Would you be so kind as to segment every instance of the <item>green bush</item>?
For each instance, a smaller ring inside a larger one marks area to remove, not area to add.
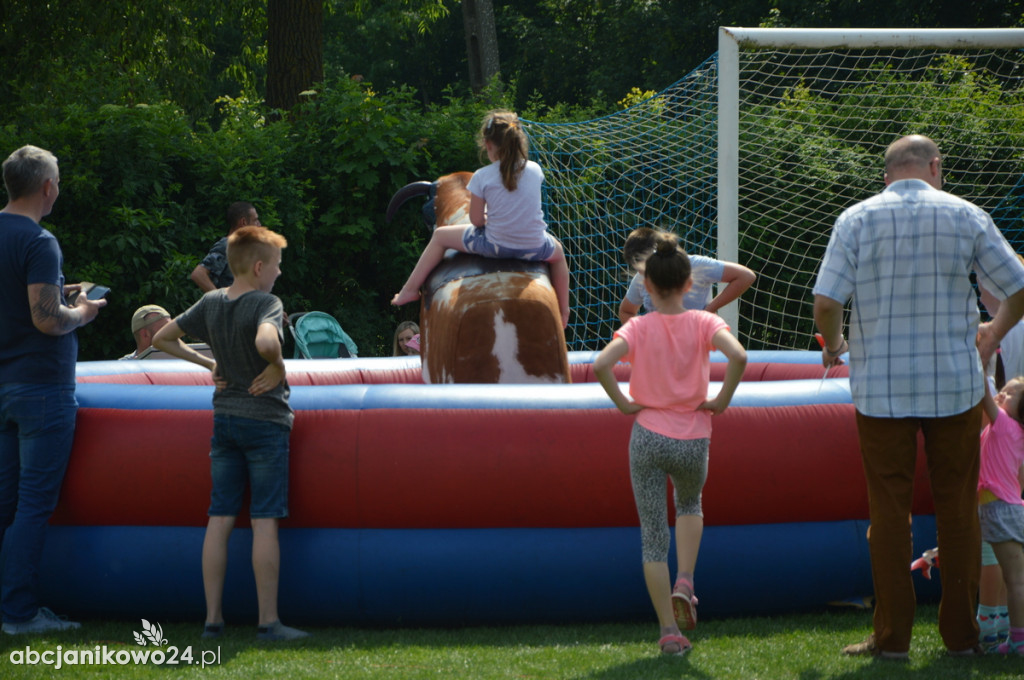
[[[37,105],[11,112],[0,127],[0,154],[30,142],[54,151],[62,166],[61,197],[45,223],[61,241],[68,280],[92,280],[112,287],[108,306],[97,321],[80,331],[82,359],[116,358],[132,348],[128,319],[136,306],[159,303],[176,315],[200,296],[188,275],[225,228],[224,211],[232,201],[254,202],[264,224],[284,234],[289,242],[276,290],[289,312],[317,310],[335,315],[366,356],[389,355],[393,330],[399,321],[418,318],[418,305],[391,308],[389,299],[401,286],[429,235],[422,223],[419,201],[402,208],[390,225],[383,217],[392,194],[407,183],[479,167],[482,161],[474,136],[486,110],[509,105],[514,95],[496,84],[478,96],[460,97],[450,92],[442,103],[425,107],[412,90],[403,87],[379,93],[369,84],[338,75],[287,115],[268,113],[260,103],[243,97],[218,99],[217,126],[195,121],[177,105]],[[853,114],[839,101],[811,95],[797,86],[769,117],[749,110],[741,148],[749,150],[760,140],[771,140],[757,169],[771,169],[757,194],[743,198],[755,207],[741,227],[740,247],[762,279],[797,291],[776,299],[771,291],[746,294],[741,304],[765,337],[749,337],[752,346],[774,346],[782,336],[802,337],[803,329],[779,321],[784,310],[794,319],[807,319],[805,284],[791,258],[813,259],[827,240],[829,226],[841,208],[876,190],[880,140],[900,131],[870,130],[860,138],[839,135]],[[907,104],[901,125],[937,136],[947,155],[976,159],[970,179],[949,173],[955,194],[972,195],[972,187],[985,185],[1009,160],[991,149],[1024,147],[1020,101],[1010,99],[992,82],[974,78],[962,63],[939,63],[937,77],[901,84]],[[552,123],[597,116],[601,111],[532,103],[523,116]],[[886,109],[886,98],[876,85],[886,74],[875,74],[854,88],[862,111]],[[782,255],[774,242],[789,236],[805,246]],[[984,114],[968,125],[962,106]],[[1013,144],[995,145],[994,137],[1016,139]],[[752,183],[745,164],[741,184]],[[965,96],[944,97],[954,89]]]
[[[481,117],[501,96],[496,90],[476,99],[449,98],[444,104],[425,110],[410,89],[378,94],[367,84],[344,79],[323,88],[289,116],[267,117],[260,104],[241,99],[221,99],[219,128],[191,124],[188,114],[175,105],[37,107],[32,122],[13,122],[0,129],[4,154],[28,142],[50,149],[59,157],[62,179],[60,200],[44,223],[61,241],[68,281],[91,280],[111,286],[110,302],[97,321],[80,331],[82,360],[117,358],[133,348],[128,322],[136,306],[157,302],[176,315],[200,297],[188,275],[218,237],[225,233],[224,211],[233,200],[248,200],[255,204],[264,224],[282,233],[290,242],[283,258],[283,274],[275,288],[289,312],[322,310],[336,316],[366,356],[389,354],[393,329],[400,320],[419,317],[416,304],[393,309],[388,302],[404,281],[428,235],[416,204],[403,209],[391,225],[383,217],[392,194],[403,185],[460,170],[474,170],[480,163],[474,136]]]

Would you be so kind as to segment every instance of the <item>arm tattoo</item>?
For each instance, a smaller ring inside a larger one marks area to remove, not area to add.
[[[78,315],[69,312],[73,311],[62,305],[59,286],[54,285],[45,285],[40,290],[38,298],[32,309],[32,317],[42,325],[53,326],[56,335],[63,335],[77,328],[79,324]]]

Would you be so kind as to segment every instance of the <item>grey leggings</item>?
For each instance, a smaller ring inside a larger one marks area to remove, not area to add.
[[[667,524],[667,507],[666,475],[670,477],[674,486],[676,517],[687,515],[702,516],[701,493],[707,474],[709,439],[678,440],[656,433],[634,423],[630,440],[630,468],[633,491],[640,520],[643,562],[667,562],[670,543],[670,533]]]

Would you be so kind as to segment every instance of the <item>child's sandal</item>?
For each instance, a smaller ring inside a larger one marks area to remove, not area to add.
[[[680,634],[670,634],[662,637],[658,643],[662,653],[666,655],[675,655],[680,656],[686,654],[693,646],[686,637]]]
[[[685,630],[691,630],[695,629],[697,622],[696,606],[699,602],[693,592],[693,583],[687,579],[681,578],[677,580],[671,596],[674,616],[680,629]]]

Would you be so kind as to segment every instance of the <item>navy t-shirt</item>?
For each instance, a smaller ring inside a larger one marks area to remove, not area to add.
[[[212,282],[216,288],[225,288],[231,285],[234,281],[234,277],[227,260],[227,237],[221,237],[211,248],[200,264],[207,269]]]
[[[0,328],[0,383],[71,384],[75,383],[75,366],[78,348],[77,337],[75,331],[59,336],[53,336],[42,333],[33,325],[26,287],[32,284],[51,284],[59,287],[62,304],[64,283],[62,253],[56,238],[48,231],[27,217],[0,212]]]

